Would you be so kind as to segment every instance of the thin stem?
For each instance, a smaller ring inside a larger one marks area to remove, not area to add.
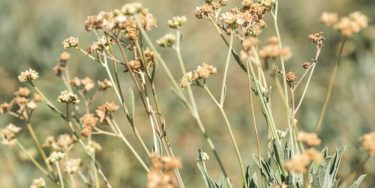
[[[143,160],[139,155],[137,152],[126,138],[123,134],[122,132],[115,121],[112,119],[108,119],[107,117],[106,121],[109,125],[115,128],[119,134],[118,135],[118,136],[126,145],[142,166],[146,171],[147,173],[149,170],[147,166]]]
[[[226,83],[228,71],[230,61],[231,53],[233,45],[233,34],[231,34],[230,37],[230,41],[228,54],[226,60],[225,66],[223,79],[222,83],[220,99],[220,106],[222,106],[224,105],[226,88]]]
[[[38,139],[37,138],[33,128],[32,127],[30,123],[27,123],[27,127],[34,142],[38,150],[41,155],[43,160],[46,161],[47,158],[45,153],[41,146],[41,145]]]
[[[296,107],[294,111],[293,109],[293,113],[296,114],[296,113],[299,109],[302,103],[305,96],[310,82],[314,71],[315,69],[316,63],[313,63],[312,66],[307,82],[303,91],[303,93],[300,100],[299,101],[297,107]],[[294,92],[295,87],[293,90]]]
[[[243,180],[245,187],[247,187],[246,174],[244,168],[243,161],[236,141],[232,130],[231,125],[225,112],[222,105],[216,100],[212,93],[206,85],[203,86],[209,96],[218,108],[220,111],[225,121],[225,123],[227,127],[228,132],[230,135],[231,140],[236,153],[237,159],[239,163]]]
[[[319,131],[321,127],[326,111],[331,94],[332,94],[333,86],[335,80],[339,65],[341,61],[341,57],[345,44],[347,40],[348,39],[344,38],[341,43],[341,45],[338,54],[337,60],[334,67],[333,71],[332,71],[329,83],[328,88],[324,102],[317,125],[316,126],[315,131]]]
[[[64,182],[62,176],[62,175],[59,164],[57,161],[55,164],[57,170],[60,183],[60,187],[63,188],[65,188]]]
[[[17,139],[16,142],[16,143],[19,148],[28,156],[30,160],[43,174],[48,175],[49,173],[36,161],[34,157],[30,155],[30,154],[23,146],[20,142],[19,143]]]

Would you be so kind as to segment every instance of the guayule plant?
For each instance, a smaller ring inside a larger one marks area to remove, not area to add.
[[[173,150],[168,136],[174,132],[166,131],[168,119],[161,110],[156,81],[158,74],[166,74],[175,96],[174,100],[179,100],[196,122],[197,127],[211,152],[198,151],[197,166],[201,173],[206,187],[316,187],[338,187],[340,182],[336,175],[346,147],[339,147],[333,155],[325,148],[319,152],[317,148],[322,142],[316,133],[321,127],[345,44],[351,36],[367,27],[368,18],[359,12],[355,12],[340,18],[334,13],[323,13],[321,19],[326,26],[331,27],[343,36],[336,62],[331,77],[321,114],[314,132],[306,132],[299,125],[295,115],[300,111],[316,66],[319,66],[321,50],[324,50],[324,32],[311,33],[307,38],[315,48],[314,57],[301,65],[304,70],[302,75],[286,69],[285,64],[292,56],[291,49],[282,43],[278,25],[279,0],[244,0],[236,7],[230,8],[226,0],[215,1],[207,0],[195,9],[195,16],[199,19],[206,19],[213,25],[221,39],[228,46],[224,70],[219,70],[214,64],[203,63],[193,70],[186,69],[181,47],[182,39],[181,29],[188,20],[185,16],[174,17],[167,22],[171,32],[156,40],[150,38],[149,33],[157,26],[155,17],[141,3],[131,3],[112,11],[102,11],[95,15],[87,17],[84,25],[86,30],[98,38],[90,45],[81,44],[77,37],[69,37],[63,41],[63,51],[60,56],[60,63],[54,67],[53,71],[61,80],[66,88],[55,100],[49,99],[38,87],[39,73],[32,69],[21,72],[18,79],[28,87],[20,87],[12,100],[1,105],[0,113],[6,113],[19,119],[25,126],[38,152],[32,155],[16,137],[22,129],[14,124],[10,124],[2,130],[2,143],[12,147],[18,147],[45,177],[33,180],[31,187],[45,187],[47,182],[62,187],[86,186],[91,187],[113,187],[102,167],[107,163],[97,159],[97,153],[106,150],[96,141],[97,135],[119,140],[126,146],[127,152],[134,156],[137,163],[147,175],[147,187],[185,187],[184,178],[179,171],[183,166]],[[237,63],[232,66],[240,66],[247,82],[249,107],[253,122],[258,152],[251,159],[242,157],[231,123],[225,108],[228,80],[228,69],[233,61]],[[202,90],[212,101],[224,120],[225,128],[231,141],[239,173],[229,174],[217,149],[218,143],[214,142],[197,106],[196,90]],[[66,133],[56,136],[48,136],[42,144],[30,122],[34,111],[41,102],[45,103],[55,115],[67,124]],[[70,50],[77,50],[101,68],[107,79],[97,81],[88,77],[80,78],[69,73]],[[136,108],[142,108],[150,126],[152,134],[152,143],[146,143],[139,131],[135,118]],[[183,76],[177,80],[167,61],[159,54],[157,45],[162,48],[167,48],[175,54]],[[363,148],[369,152],[369,156],[374,154],[374,133],[368,133],[361,138]],[[213,180],[206,165],[211,157],[217,163],[222,177],[217,181]],[[281,100],[285,111],[284,120],[276,119],[273,112],[271,101]],[[220,85],[219,93],[214,93],[206,82],[213,82],[219,76],[212,76],[220,71],[224,75],[217,81]],[[132,143],[123,132],[122,126],[129,125],[139,145]],[[262,30],[273,28],[266,25],[272,25],[276,35],[264,41],[261,40]],[[258,132],[259,127],[267,129],[267,143],[260,144]],[[100,98],[108,93],[114,93],[115,99],[99,105],[95,105]],[[125,88],[119,74],[129,74],[132,84]],[[256,122],[255,110],[262,111],[266,123]],[[361,175],[350,187],[358,187],[366,175]],[[126,123],[120,122],[113,114],[121,114],[126,118]],[[352,183],[358,172],[354,171],[352,175],[344,180]],[[267,24],[263,18],[269,14],[274,22]],[[242,178],[241,182],[231,182],[234,175]],[[136,107],[135,98],[140,99],[141,105]],[[287,121],[287,127],[285,131],[280,124]],[[78,158],[76,153],[77,147],[83,154]],[[297,97],[296,90],[302,91],[302,95]],[[271,92],[277,92],[278,96],[272,97]],[[255,100],[259,100],[260,107],[255,105]],[[240,43],[241,47],[237,49],[235,43]],[[261,155],[261,150],[265,150],[266,155]]]

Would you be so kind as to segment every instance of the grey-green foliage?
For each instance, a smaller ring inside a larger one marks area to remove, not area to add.
[[[260,187],[261,184],[266,187],[275,187],[276,185],[280,185],[284,183],[288,185],[288,187],[304,187],[304,180],[302,175],[287,173],[283,165],[284,161],[284,158],[281,152],[281,145],[273,143],[273,149],[270,153],[269,158],[265,160],[256,156],[253,157],[253,161],[256,165],[248,165],[246,175],[248,186],[250,188],[255,188]],[[312,188],[338,188],[340,180],[336,176],[339,169],[340,162],[346,148],[346,146],[342,146],[337,149],[334,155],[328,155],[328,151],[325,147],[321,152],[324,159],[320,164],[313,163],[309,166],[308,175],[310,182],[308,182]],[[215,188],[224,187],[226,183],[215,183],[210,177],[206,169],[202,165],[198,163],[198,167],[201,172],[205,182],[206,188]],[[358,188],[366,175],[361,175],[349,188]],[[258,183],[256,171],[261,168],[261,175],[264,182]],[[285,152],[289,152],[286,146]]]

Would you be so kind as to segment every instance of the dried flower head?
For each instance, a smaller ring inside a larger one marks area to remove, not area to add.
[[[320,18],[320,19],[325,25],[329,27],[332,26],[337,23],[338,19],[338,14],[333,12],[323,12]]]
[[[325,38],[323,36],[323,32],[319,32],[317,33],[316,33],[308,35],[308,39],[315,44],[320,48],[323,46],[323,42]]]
[[[46,137],[43,144],[41,145],[44,147],[52,147],[57,144],[56,143],[54,136],[53,138],[53,136],[49,136],[47,137]]]
[[[106,79],[105,79],[102,81],[99,80],[98,83],[97,81],[99,90],[103,90],[103,91],[108,89],[112,87],[112,82],[110,80]]]
[[[296,74],[295,73],[295,72],[290,71],[286,73],[286,81],[290,83],[295,81],[297,78]]]
[[[8,111],[11,107],[12,106],[8,103],[4,103],[0,105],[0,114],[2,114]]]
[[[93,115],[94,114],[89,113],[87,114],[86,114],[83,116],[82,117],[80,120],[81,120],[83,126],[86,127],[95,127],[98,120],[98,118]]]
[[[322,159],[323,161],[323,155],[322,157],[321,153],[316,150],[312,148],[308,149],[307,149],[304,154],[308,156],[310,160],[318,164],[321,163]]]
[[[91,140],[87,143],[86,147],[87,151],[92,154],[96,153],[96,152],[101,150],[103,148],[96,142]]]
[[[173,19],[168,20],[168,24],[170,28],[175,29],[179,29],[183,24],[187,22],[187,20],[186,16],[179,16],[175,17],[171,18]]]
[[[361,144],[363,149],[365,149],[371,156],[375,156],[375,132],[373,132],[365,134],[361,137],[360,138]]]
[[[34,94],[34,99],[33,100],[38,103],[38,102],[42,102],[44,100],[43,96],[42,96],[39,94]]]
[[[305,69],[309,69],[311,67],[311,63],[310,62],[306,62],[302,64],[302,67]]]
[[[138,59],[134,60],[132,60],[128,62],[128,67],[133,71],[139,71],[142,67],[141,61]]]
[[[20,87],[19,89],[18,87],[18,91],[14,94],[17,96],[22,97],[28,97],[30,94],[30,90],[28,88],[24,87]]]
[[[178,169],[182,167],[180,162],[178,159],[171,157],[167,157],[165,156],[161,157],[157,154],[155,153],[151,153],[150,155],[151,167],[150,171],[149,171],[147,176],[148,180],[147,185],[148,188],[171,187],[175,187],[177,186],[176,181],[173,174],[174,170]]]
[[[61,152],[58,152],[54,151],[54,153],[53,151],[47,159],[46,158],[46,163],[50,164],[51,165],[56,163],[65,157],[65,153]]]
[[[97,116],[99,117],[99,121],[103,123],[106,118],[110,118],[112,117],[112,113],[118,110],[119,106],[112,102],[106,102],[106,103],[102,105],[97,107],[96,112]]]
[[[47,185],[46,184],[45,180],[41,177],[33,180],[31,186],[30,184],[30,188],[43,188]]]
[[[192,81],[196,81],[200,79],[206,79],[211,75],[217,73],[217,68],[212,65],[211,65],[204,63],[203,64],[198,66],[193,72],[190,72],[186,73],[180,81],[180,86],[181,88],[185,88],[191,84],[194,82]]]
[[[84,92],[88,92],[89,91],[95,87],[95,83],[91,78],[87,77],[84,77],[86,78],[80,80],[80,82],[81,82],[83,86]]]
[[[69,53],[65,51],[64,50],[61,54],[60,52],[59,61],[64,63],[67,62],[70,58],[71,57]]]
[[[281,57],[282,57],[286,60],[292,57],[292,53],[289,47],[285,47],[281,49],[279,47],[279,41],[277,37],[270,37],[267,41],[267,45],[262,48],[259,52],[259,56],[264,59],[266,60],[269,59],[274,59],[280,56]]]
[[[308,156],[304,154],[297,154],[293,156],[292,159],[286,161],[285,164],[286,169],[291,172],[298,173],[304,173],[307,171],[307,167],[310,162],[310,160]]]
[[[158,40],[157,39],[157,44],[162,47],[171,47],[175,44],[176,40],[176,36],[173,34],[167,34],[165,35],[161,38]]]
[[[29,69],[28,70],[22,71],[18,77],[18,80],[21,82],[25,82],[34,80],[38,78],[39,76],[38,77],[38,72],[34,71],[36,70]]]
[[[7,125],[6,128],[1,131],[1,136],[2,144],[10,146],[14,146],[15,145],[17,140],[16,139],[16,135],[20,132],[21,128],[14,125],[14,124],[11,123]]]
[[[122,7],[120,11],[122,11],[120,12],[126,15],[133,15],[138,13],[143,9],[143,5],[140,3],[129,3],[127,4],[126,4]]]
[[[345,37],[349,37],[363,29],[367,27],[368,23],[368,18],[364,15],[361,13],[357,11],[350,14],[346,17],[343,17],[333,26],[335,30],[337,30],[341,35]]]
[[[312,133],[302,132],[302,131],[297,134],[297,141],[301,142],[307,145],[308,146],[316,146],[321,144],[321,140],[318,137],[316,133]]]
[[[78,104],[80,100],[79,101],[78,96],[66,90],[61,92],[59,97],[58,98],[58,102],[62,103],[71,104],[77,105]]]
[[[57,147],[53,149],[60,150],[66,150],[73,145],[76,141],[71,135],[67,134],[61,134],[63,135],[59,135],[59,136],[56,143],[57,145]]]
[[[79,43],[79,42],[78,38],[74,37],[70,36],[72,37],[70,37],[66,39],[62,42],[63,46],[64,49],[76,47],[78,47]]]
[[[78,172],[79,172],[80,168],[82,165],[82,160],[78,158],[76,159],[69,159],[66,161],[64,170],[69,174],[74,174]]]

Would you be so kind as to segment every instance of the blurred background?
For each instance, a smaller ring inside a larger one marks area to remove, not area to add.
[[[52,69],[57,63],[62,47],[61,41],[70,36],[77,36],[80,40],[81,46],[88,47],[95,37],[92,33],[87,33],[84,29],[84,22],[87,16],[96,14],[102,10],[109,11],[120,7],[130,1],[111,0],[107,1],[97,0],[47,0],[0,0],[0,104],[11,99],[14,93],[20,85],[16,79],[19,72],[30,67],[38,71],[41,77],[36,83],[54,101],[64,88],[61,80],[53,74]],[[322,129],[318,134],[332,154],[337,146],[348,145],[339,173],[339,177],[346,177],[366,156],[366,152],[360,148],[358,138],[363,134],[375,130],[375,50],[375,27],[371,26],[350,39],[346,47]],[[287,62],[287,69],[302,74],[302,63],[311,59],[315,53],[314,47],[307,39],[308,34],[324,31],[326,39],[320,60],[304,103],[297,117],[300,128],[306,131],[314,131],[327,89],[329,76],[336,58],[339,35],[319,22],[322,11],[336,11],[343,17],[351,12],[359,10],[368,16],[370,24],[373,24],[375,13],[375,0],[320,0],[308,1],[290,0],[280,2],[279,23],[284,45],[290,46],[294,57]],[[158,27],[150,33],[154,40],[169,32],[167,20],[173,16],[187,15],[188,21],[183,29],[183,54],[188,70],[192,70],[199,64],[205,62],[217,66],[219,73],[207,82],[217,94],[227,49],[211,24],[206,20],[197,20],[194,15],[195,7],[202,4],[202,0],[166,0],[152,1],[143,0],[144,7],[148,7],[158,20]],[[166,118],[170,140],[176,154],[183,162],[182,176],[187,187],[203,187],[203,181],[196,165],[197,149],[202,149],[212,155],[200,133],[194,120],[172,92],[169,83],[163,74],[163,70],[159,69],[157,83],[162,112]],[[225,106],[241,149],[243,159],[249,164],[252,157],[256,152],[255,137],[247,94],[246,75],[233,60],[229,73],[227,102]],[[113,187],[145,187],[146,175],[134,161],[128,150],[121,142],[99,136],[96,139],[104,149],[97,155]],[[203,91],[196,89],[198,103],[203,119],[234,182],[241,180],[233,149],[222,118],[212,102]],[[9,188],[28,187],[33,178],[41,177],[29,161],[23,161],[16,150],[0,145],[0,186]],[[39,107],[31,122],[37,131],[38,139],[43,140],[49,135],[56,135],[69,132],[68,127],[45,107]],[[103,69],[81,54],[70,50],[72,57],[69,63],[71,75],[83,78],[88,76],[94,79],[102,79],[106,77]],[[375,183],[375,161],[372,157],[368,162],[365,169],[360,169],[360,173],[368,173],[362,187],[372,187]],[[181,76],[175,54],[170,50],[161,48],[161,52],[174,72],[175,78],[180,80]],[[136,121],[142,135],[151,148],[152,139],[147,119],[142,115],[137,115]],[[276,96],[273,102],[275,118],[285,119],[282,105]],[[119,121],[130,141],[139,147],[124,118],[119,115]],[[262,139],[266,134],[265,124],[260,108],[257,108],[257,119]],[[215,160],[208,161],[209,170],[215,180],[220,177],[219,170]],[[268,27],[259,38],[264,39],[275,34],[269,14],[267,18]],[[17,125],[17,121],[6,115],[0,115],[0,126],[5,127],[10,121]],[[32,144],[25,131],[19,140],[31,148]],[[122,75],[121,79],[125,88],[132,86],[129,76]],[[109,92],[97,104],[114,99],[113,93]],[[277,125],[283,130],[286,126],[281,119]],[[239,6],[240,1],[231,1],[230,6]],[[139,107],[137,111],[141,114],[145,111]],[[267,140],[260,140],[264,145]]]

